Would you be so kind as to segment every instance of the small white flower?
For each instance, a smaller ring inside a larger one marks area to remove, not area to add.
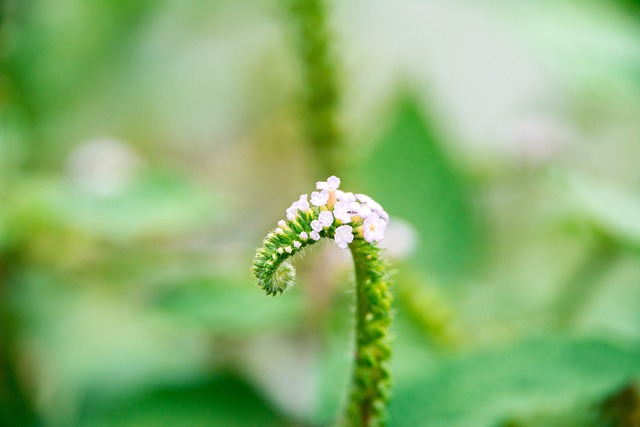
[[[364,220],[363,228],[364,230],[364,238],[367,242],[371,243],[375,241],[378,242],[383,240],[385,231],[387,227],[387,222],[374,212],[369,217]]]
[[[323,226],[321,222],[317,220],[313,220],[310,224],[314,232],[319,232],[322,230]]]
[[[351,221],[351,203],[347,202],[339,201],[334,206],[333,214],[335,218],[343,222],[343,223],[347,223]]]
[[[337,200],[350,203],[356,201],[356,197],[353,193],[349,192],[343,192],[339,190],[336,191],[336,196]]]
[[[279,254],[283,254],[284,253],[284,249],[281,247],[280,246],[277,250],[277,251]]]
[[[293,253],[292,252],[292,248],[290,246],[286,246],[288,247],[285,247],[285,251],[289,254]]]
[[[331,191],[331,190],[335,190],[339,187],[340,183],[340,179],[335,176],[332,176],[327,179],[327,181],[320,181],[316,183],[316,188],[319,190],[323,190],[325,189]]]
[[[384,219],[389,223],[389,216],[386,211],[382,208],[382,206],[370,197],[366,195],[362,194],[356,194],[357,199],[363,203],[364,203],[370,207],[372,211],[378,213],[378,215]]]
[[[311,203],[314,205],[319,207],[324,205],[328,203],[329,198],[329,194],[328,190],[324,189],[319,192],[315,191],[311,193]]]
[[[298,209],[298,210],[305,211],[310,209],[310,207],[309,203],[307,199],[308,195],[306,194],[302,194],[304,195],[301,195],[298,201],[294,202],[292,206]]]
[[[308,234],[304,231],[300,233],[299,236],[301,240],[306,241],[308,238]]]
[[[294,241],[293,244],[294,248],[299,249],[301,247],[301,243],[298,241]]]
[[[286,210],[286,215],[287,219],[291,221],[295,220],[297,213],[298,210],[294,202],[294,205],[293,205]]]
[[[279,222],[278,220],[278,226],[283,229],[287,226],[285,221],[284,220],[280,220]]]
[[[284,234],[284,230],[282,228],[278,227],[277,229],[276,227],[276,233],[282,235]]]
[[[347,225],[342,225],[336,229],[334,238],[337,245],[342,249],[346,249],[351,242],[353,241],[354,237],[352,233],[353,230],[351,226]]]
[[[310,236],[313,240],[318,241],[320,238],[319,232],[314,230],[315,231],[310,232]]]
[[[319,213],[318,220],[322,225],[324,227],[328,227],[332,225],[334,220],[333,214],[329,211],[323,211]]]
[[[366,204],[359,204],[356,209],[356,212],[358,216],[364,219],[365,219],[370,216],[373,212],[371,208]]]

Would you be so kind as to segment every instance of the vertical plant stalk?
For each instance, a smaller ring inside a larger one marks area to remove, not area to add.
[[[280,220],[276,229],[269,233],[256,253],[252,270],[258,285],[269,295],[278,295],[295,284],[295,270],[291,263],[291,258],[323,238],[333,239],[340,249],[351,249],[355,271],[355,342],[352,378],[346,410],[341,422],[348,427],[382,426],[386,417],[386,407],[389,395],[390,383],[389,360],[391,356],[388,334],[391,318],[390,314],[392,298],[389,289],[389,275],[377,243],[383,239],[389,218],[381,206],[368,196],[343,192],[337,189],[341,181],[335,177],[330,177],[326,182],[317,182],[318,191],[312,193],[310,204],[305,193],[286,210],[287,220]]]
[[[331,173],[341,169],[341,158],[337,155],[342,142],[337,117],[339,94],[336,75],[336,64],[330,48],[330,31],[328,30],[325,0],[287,0],[289,10],[292,21],[297,53],[301,69],[302,91],[302,112],[305,129],[306,137],[314,151],[314,157],[319,162],[320,172],[325,173]]]
[[[622,252],[622,247],[612,239],[599,234],[594,246],[586,255],[561,289],[557,299],[554,311],[555,326],[562,328],[567,328],[573,324],[586,306],[590,303],[602,284],[605,277],[614,267]]]
[[[346,417],[346,426],[374,426],[383,425],[386,414],[386,403],[389,397],[390,379],[389,361],[391,354],[388,332],[391,320],[390,312],[392,297],[389,288],[388,275],[378,247],[357,241],[350,246],[354,263],[356,280],[356,344],[353,377]]]

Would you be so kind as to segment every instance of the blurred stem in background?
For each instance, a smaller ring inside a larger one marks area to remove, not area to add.
[[[16,351],[17,321],[8,299],[9,270],[8,266],[11,262],[10,258],[4,250],[0,257],[0,425],[7,426],[13,425],[20,426],[28,426],[35,425],[36,418],[35,413],[19,372],[18,356]]]
[[[336,72],[337,68],[331,49],[331,37],[327,22],[326,2],[322,0],[286,0],[291,17],[291,22],[302,74],[302,112],[306,138],[312,148],[318,176],[327,176],[333,174],[341,174],[344,164],[339,155],[343,143],[337,117],[339,94]]]
[[[557,299],[554,316],[556,324],[559,328],[567,328],[571,327],[583,308],[592,301],[592,298],[605,277],[612,269],[619,258],[622,249],[619,243],[606,235],[597,235],[594,247],[590,249],[568,280],[560,289],[560,293]]]
[[[8,51],[10,43],[11,20],[14,16],[17,6],[16,2],[5,1],[0,3],[0,200],[2,212],[0,212],[0,425],[12,425],[29,426],[35,424],[35,413],[19,372],[16,338],[18,334],[17,320],[10,301],[11,276],[18,261],[18,253],[10,242],[7,212],[8,195],[11,183],[17,182],[19,171],[17,148],[13,139],[9,136],[10,104],[15,102],[14,98],[13,82],[8,71]]]
[[[451,350],[458,348],[462,342],[462,331],[455,320],[455,315],[452,308],[439,292],[435,286],[419,275],[407,265],[400,266],[396,265],[399,271],[395,276],[394,281],[396,285],[395,291],[398,301],[402,306],[402,310],[427,339],[435,344],[434,349]]]

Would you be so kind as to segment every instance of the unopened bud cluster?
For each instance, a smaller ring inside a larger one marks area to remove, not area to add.
[[[333,239],[340,249],[345,249],[356,239],[362,239],[367,242],[373,244],[382,240],[389,221],[389,216],[380,205],[371,198],[363,194],[356,194],[339,190],[340,179],[332,175],[325,181],[316,182],[316,191],[312,192],[310,197],[306,194],[301,195],[286,211],[286,220],[280,220],[276,229],[268,234],[263,243],[262,247],[257,250],[252,270],[260,286],[270,295],[280,294],[295,283],[295,271],[288,260],[291,256],[324,237]]]

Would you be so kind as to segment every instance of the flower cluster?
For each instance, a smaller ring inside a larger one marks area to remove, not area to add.
[[[293,284],[294,278],[280,272],[276,275],[279,266],[283,265],[290,256],[325,237],[333,239],[340,249],[345,249],[357,238],[373,244],[382,240],[389,221],[389,216],[380,205],[368,196],[339,190],[340,179],[332,175],[325,181],[316,182],[316,190],[309,195],[303,193],[285,212],[286,220],[279,220],[277,229],[267,235],[261,248],[257,250],[253,271],[261,286],[270,294],[280,293]],[[284,271],[294,271],[287,267]]]
[[[389,220],[389,216],[378,203],[366,195],[344,192],[338,189],[340,185],[340,179],[333,175],[325,181],[317,182],[316,187],[317,191],[311,193],[310,202],[307,194],[301,195],[286,211],[287,220],[291,222],[297,221],[301,226],[299,219],[306,220],[307,214],[300,218],[299,213],[311,214],[314,218],[309,224],[310,229],[298,233],[299,240],[292,241],[293,249],[289,247],[283,249],[290,254],[290,250],[299,249],[309,238],[317,242],[321,236],[332,237],[341,249],[346,249],[355,237],[360,237],[370,243],[382,241]],[[282,234],[287,229],[291,229],[290,224],[281,219],[275,232]]]

